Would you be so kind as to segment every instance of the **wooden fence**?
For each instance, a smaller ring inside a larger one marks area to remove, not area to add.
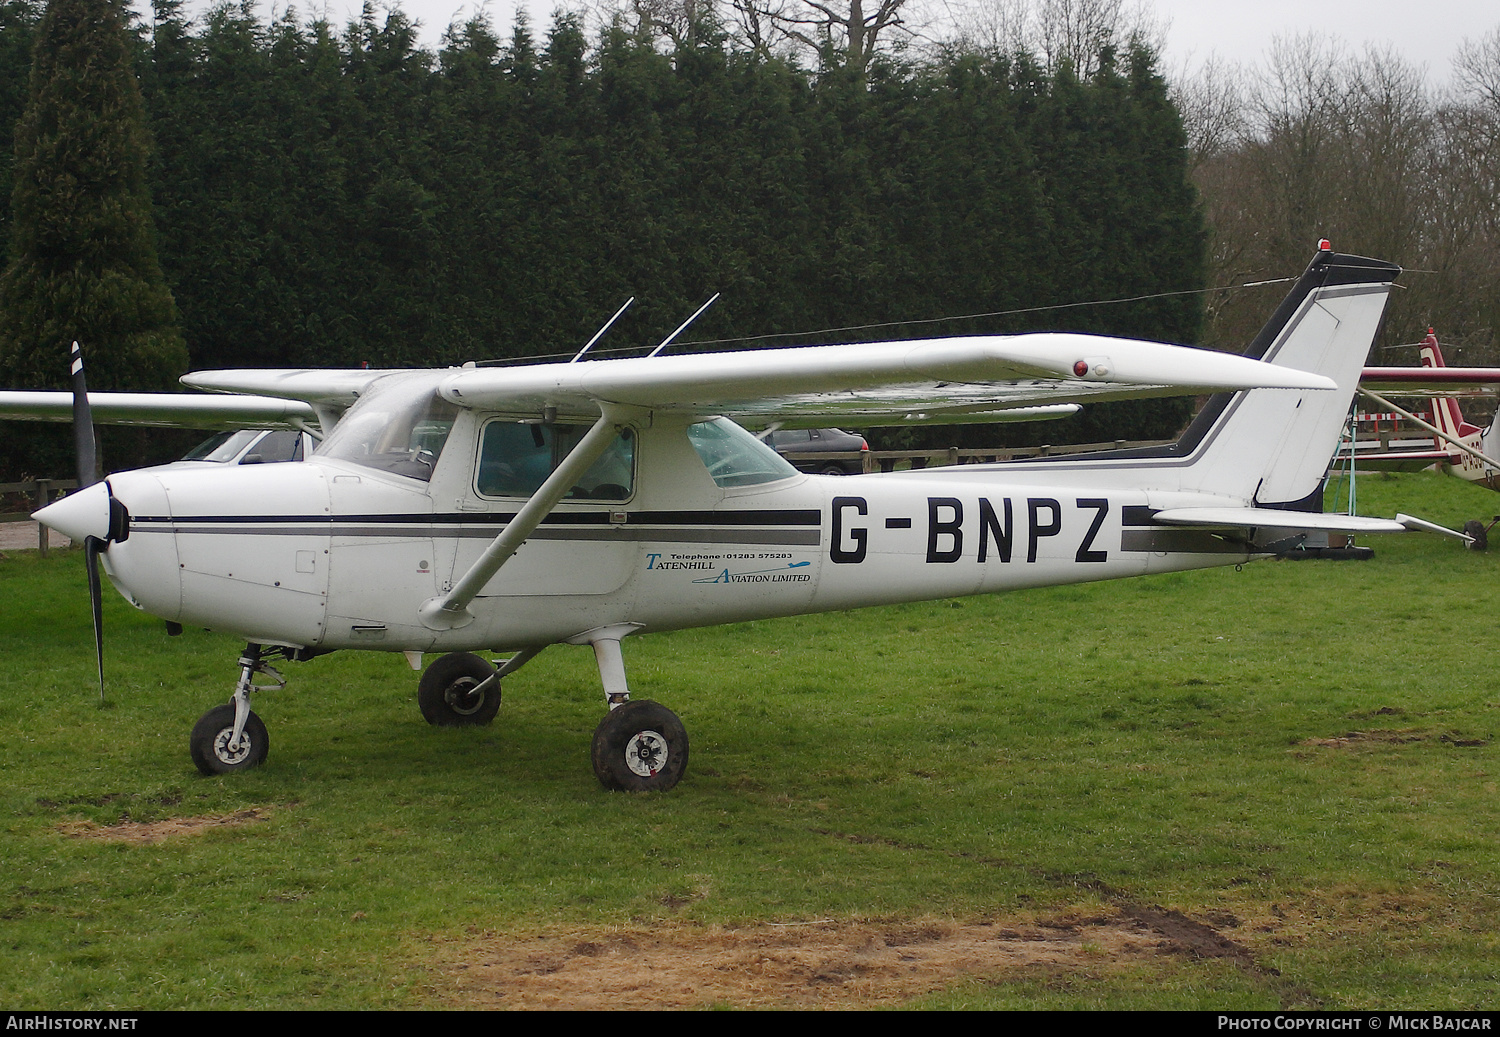
[[[11,522],[29,519],[31,512],[46,506],[57,496],[61,496],[63,492],[77,488],[77,480],[38,479],[15,483],[0,484],[0,496],[20,494],[31,498],[36,504],[28,511],[13,513],[0,513],[0,522]],[[49,547],[49,529],[38,522],[38,549],[43,558],[47,555]]]

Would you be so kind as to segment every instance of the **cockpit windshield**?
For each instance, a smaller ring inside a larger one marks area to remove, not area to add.
[[[318,450],[318,457],[330,457],[406,477],[429,481],[457,416],[458,408],[436,395],[436,384],[445,373],[426,378],[406,375],[377,384],[365,398],[348,411]]]

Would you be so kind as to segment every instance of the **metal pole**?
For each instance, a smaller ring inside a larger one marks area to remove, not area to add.
[[[51,480],[45,479],[36,480],[39,510],[48,506],[50,499]],[[44,558],[48,557],[49,543],[49,528],[44,524],[38,521],[38,548],[40,557]]]

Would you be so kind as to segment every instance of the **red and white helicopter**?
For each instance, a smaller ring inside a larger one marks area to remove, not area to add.
[[[958,338],[603,360],[511,367],[434,370],[222,371],[185,376],[188,386],[244,396],[175,396],[145,418],[227,425],[255,421],[317,426],[324,437],[313,457],[298,464],[148,469],[117,473],[36,513],[41,522],[87,544],[129,602],[177,627],[191,623],[246,638],[231,703],[209,710],[192,730],[191,756],[204,773],[236,772],[266,759],[268,732],[249,702],[258,674],[283,683],[269,664],[348,648],[401,652],[416,669],[425,653],[442,653],[419,680],[418,705],[434,725],[486,724],[497,715],[502,681],[551,644],[591,645],[609,710],[592,739],[592,767],[607,789],[670,789],[687,767],[688,737],[676,715],[656,702],[630,699],[621,642],[636,633],[1238,563],[1269,555],[1311,530],[1389,533],[1427,524],[1400,515],[1394,522],[1298,510],[1319,488],[1399,267],[1324,247],[1244,355],[1073,333]],[[802,475],[739,425],[807,427],[1006,420],[1096,400],[1216,392],[1177,444],[1144,450],[853,477]],[[0,416],[44,416],[49,404],[0,393]],[[497,669],[479,651],[512,652]]]

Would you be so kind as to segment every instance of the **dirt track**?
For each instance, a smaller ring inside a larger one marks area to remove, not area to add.
[[[522,937],[480,931],[461,938],[434,938],[431,969],[435,999],[460,1008],[588,1009],[737,1007],[744,1008],[863,1008],[898,1004],[967,979],[983,981],[997,976],[1126,968],[1163,955],[1250,959],[1245,949],[1218,934],[1204,942],[1205,927],[1157,907],[1143,911],[1111,909],[1092,916],[1020,921],[816,922],[797,925],[760,924],[737,928],[670,924],[651,929],[565,932]]]
[[[38,546],[38,525],[34,522],[22,521],[0,523],[0,551],[27,549],[35,550]],[[53,530],[49,535],[49,547],[54,548],[63,548],[70,545],[69,539]]]

